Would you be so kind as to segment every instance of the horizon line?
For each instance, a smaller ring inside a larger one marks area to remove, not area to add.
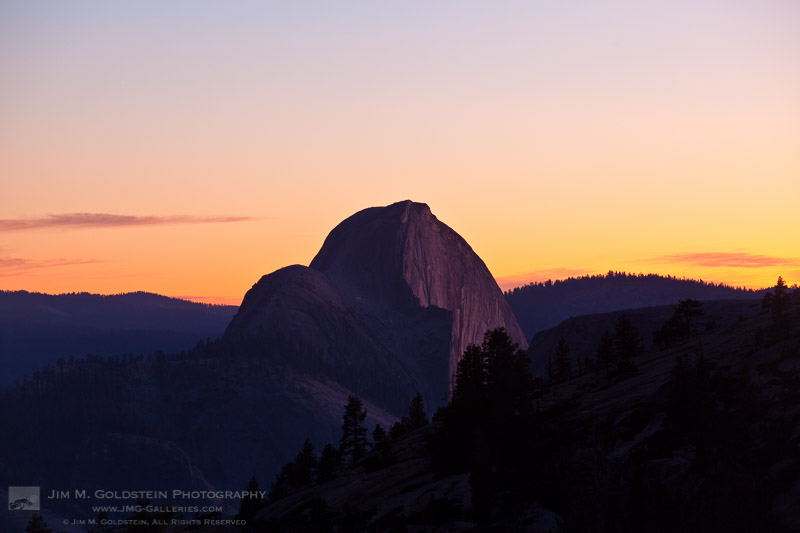
[[[548,280],[552,283],[589,277],[607,277],[609,273],[637,277],[656,276],[664,278],[672,278],[679,281],[695,282],[741,290],[756,292],[774,287],[774,285],[763,287],[755,287],[743,285],[734,285],[727,282],[711,281],[683,276],[681,277],[669,274],[618,271],[611,269],[604,272],[588,272],[581,274],[574,274],[554,279],[535,279],[509,286],[509,282],[503,283],[502,279],[517,278],[524,276],[501,276],[494,278],[500,289],[505,294],[515,289],[537,284],[545,284]],[[48,296],[61,296],[85,294],[104,297],[122,296],[133,294],[146,294],[158,296],[205,305],[218,306],[239,307],[244,295],[240,296],[208,295],[210,296],[169,294],[145,290],[136,290],[111,293],[101,293],[82,290],[68,291],[53,293],[24,289],[0,289],[0,293],[8,293],[23,292]],[[798,287],[798,283],[791,284],[790,287]]]

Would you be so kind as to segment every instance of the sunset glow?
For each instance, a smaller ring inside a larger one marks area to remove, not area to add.
[[[479,2],[325,3],[293,2],[34,2],[19,0],[0,5],[0,290],[115,293],[142,290],[207,302],[236,304],[259,277],[291,263],[309,264],[333,226],[360,209],[407,199],[427,203],[436,216],[464,236],[506,290],[523,283],[613,270],[665,274],[758,288],[772,285],[780,274],[791,284],[800,282],[800,37],[800,3],[788,0],[753,2],[524,2],[499,5]]]

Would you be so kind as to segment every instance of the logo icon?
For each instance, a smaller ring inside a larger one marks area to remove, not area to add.
[[[9,499],[9,510],[15,511],[28,510],[40,510],[40,487],[36,486],[37,487],[9,487],[8,493]]]

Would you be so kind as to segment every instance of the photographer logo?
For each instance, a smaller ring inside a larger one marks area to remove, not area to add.
[[[40,510],[40,489],[37,485],[36,487],[9,487],[8,491],[9,501],[8,508],[13,511]]]

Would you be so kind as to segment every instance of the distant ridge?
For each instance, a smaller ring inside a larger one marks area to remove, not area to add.
[[[224,308],[233,308],[238,307],[232,305],[197,302],[189,298],[170,296],[160,294],[146,291],[136,291],[106,294],[92,293],[85,291],[79,291],[56,293],[47,293],[36,291],[18,290],[14,291],[10,290],[0,290],[0,297],[11,295],[28,295],[38,297],[70,297],[83,298],[87,297],[105,299],[122,299],[128,297],[139,297],[156,300],[166,300],[176,302],[181,302],[213,308],[217,307]]]
[[[7,385],[49,363],[55,363],[59,357],[94,355],[108,355],[149,353],[158,350],[174,352],[191,348],[201,339],[215,338],[221,334],[236,311],[237,307],[199,303],[142,291],[130,293],[108,295],[81,293],[48,294],[23,291],[0,291],[0,363],[4,368],[0,386]]]
[[[387,206],[361,210],[343,221],[333,229],[310,266],[290,265],[264,276],[248,291],[223,336],[212,342],[196,342],[205,335],[193,337],[195,348],[180,352],[114,357],[88,356],[55,361],[0,394],[0,427],[21,427],[12,440],[0,440],[0,457],[14,457],[13,464],[0,460],[0,487],[15,485],[10,479],[34,479],[49,486],[158,487],[203,487],[207,482],[219,490],[240,487],[255,474],[267,480],[308,440],[318,448],[339,438],[344,405],[351,394],[361,397],[367,410],[366,425],[388,427],[407,412],[410,400],[420,393],[430,414],[447,400],[458,354],[470,343],[481,342],[486,330],[503,326],[514,340],[526,347],[524,336],[491,272],[463,238],[435,217],[426,204],[404,201]],[[118,325],[144,324],[158,312],[187,306],[207,315],[216,309],[144,293],[111,298],[88,295],[45,296],[18,294],[7,297],[35,302],[27,313],[68,322],[88,311],[137,300],[151,302],[148,308]],[[40,427],[58,436],[57,442],[40,438]],[[89,312],[96,324],[109,317]],[[24,420],[38,420],[38,425],[26,425]]]
[[[634,274],[610,271],[606,274],[589,275],[561,280],[531,283],[505,292],[505,296],[527,338],[531,339],[537,332],[553,327],[570,317],[644,307],[674,304],[680,299],[689,298],[700,300],[747,299],[760,297],[764,292],[725,284],[653,274]]]

